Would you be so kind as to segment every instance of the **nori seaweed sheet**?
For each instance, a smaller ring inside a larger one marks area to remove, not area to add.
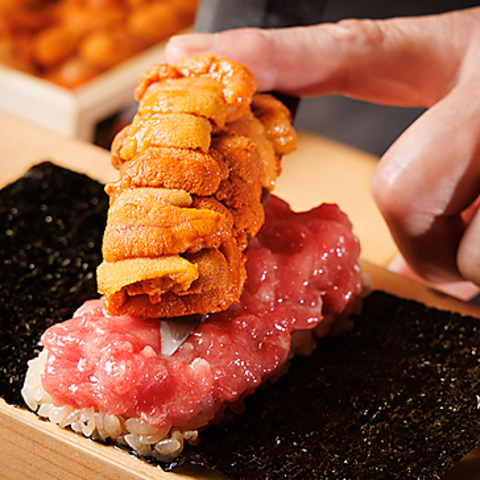
[[[32,168],[20,179],[2,189],[0,193],[0,344],[1,351],[0,372],[0,395],[10,404],[23,405],[20,393],[27,367],[27,361],[37,355],[39,339],[44,330],[56,322],[71,318],[72,313],[87,299],[97,297],[95,271],[101,260],[101,242],[105,226],[108,198],[101,184],[83,175],[56,166],[49,162],[45,162]]]
[[[480,341],[479,320],[433,309],[376,291],[365,299],[363,312],[355,318],[355,330],[348,335],[320,340],[312,357],[292,359],[289,373],[274,384],[268,384],[246,399],[246,412],[219,426],[211,426],[200,433],[200,445],[187,448],[177,461],[166,467],[173,469],[200,466],[220,472],[233,479],[416,479],[438,479],[475,446],[480,435],[479,409]],[[0,191],[0,217],[3,227],[0,232],[0,309],[1,359],[0,394],[9,404],[22,405],[20,393],[27,361],[37,354],[39,337],[50,324],[68,318],[83,301],[97,296],[94,271],[100,260],[100,245],[106,218],[107,200],[101,185],[85,176],[46,163],[32,169],[20,180]]]
[[[219,470],[230,478],[301,479],[305,478],[334,479],[438,479],[474,448],[480,438],[479,382],[480,376],[480,320],[436,310],[380,292],[374,292],[365,299],[361,315],[355,317],[355,331],[343,337],[319,339],[317,348],[311,357],[294,359],[289,372],[276,383],[246,399],[246,412],[221,427],[213,426],[201,433],[201,446],[185,450],[182,461]]]

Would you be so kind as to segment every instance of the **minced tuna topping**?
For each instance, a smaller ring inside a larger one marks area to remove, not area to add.
[[[72,319],[49,328],[42,337],[42,343],[48,355],[41,383],[58,407],[67,404],[77,408],[96,406],[109,414],[137,417],[157,428],[177,426],[183,429],[195,429],[205,425],[229,405],[251,393],[268,378],[275,374],[288,358],[294,333],[321,328],[350,307],[361,291],[362,281],[358,262],[360,247],[347,217],[334,205],[324,204],[308,212],[294,213],[286,203],[271,195],[266,207],[266,222],[259,234],[250,242],[247,252],[247,279],[240,303],[223,312],[207,316],[172,356],[162,355],[159,320],[126,316],[111,317],[105,314],[101,300],[89,300],[77,311]]]

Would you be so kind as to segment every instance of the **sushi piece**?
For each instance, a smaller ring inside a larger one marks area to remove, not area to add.
[[[185,442],[196,443],[199,430],[222,418],[226,410],[241,411],[243,399],[271,378],[283,373],[293,353],[309,354],[315,347],[314,335],[348,330],[347,316],[355,308],[363,286],[359,264],[360,246],[347,217],[334,205],[323,205],[308,212],[294,213],[286,203],[271,194],[264,209],[262,202],[263,190],[272,190],[280,168],[280,157],[295,148],[296,138],[288,110],[270,95],[256,95],[253,75],[243,66],[222,57],[207,54],[184,60],[175,66],[155,65],[143,75],[135,91],[140,105],[133,122],[118,134],[112,148],[112,163],[120,169],[120,180],[105,187],[111,199],[102,244],[103,261],[97,269],[97,282],[102,298],[85,302],[71,319],[48,328],[40,339],[44,350],[30,362],[22,394],[29,408],[53,422],[93,438],[124,443],[143,456],[169,461],[179,456]],[[183,343],[172,345],[179,330],[192,332]]]
[[[146,319],[130,315],[110,316],[105,313],[101,300],[87,301],[70,320],[53,326],[42,335],[43,352],[31,362],[22,393],[28,406],[41,416],[90,437],[104,440],[111,439],[127,444],[142,456],[152,456],[162,461],[171,461],[180,454],[185,443],[197,443],[199,430],[220,419],[226,411],[241,412],[244,399],[266,381],[283,373],[293,353],[308,355],[315,347],[314,336],[346,332],[351,326],[348,316],[357,306],[362,287],[362,279],[358,261],[360,247],[347,217],[335,205],[323,205],[308,212],[294,213],[285,202],[271,195],[265,208],[266,220],[260,232],[250,243],[247,250],[247,278],[240,302],[224,311],[208,315],[172,356],[162,355],[162,330],[157,319]]]
[[[111,203],[103,243],[103,261],[97,272],[99,290],[103,295],[104,306],[110,315],[128,314],[151,318],[206,314],[224,310],[239,301],[245,279],[245,250],[248,239],[255,236],[264,222],[262,193],[273,189],[279,171],[281,156],[295,149],[296,139],[289,110],[271,95],[256,94],[256,82],[251,72],[244,66],[217,55],[204,54],[183,60],[178,65],[155,65],[144,73],[135,91],[139,106],[133,121],[118,134],[112,145],[112,162],[120,171],[120,179],[106,187]]]

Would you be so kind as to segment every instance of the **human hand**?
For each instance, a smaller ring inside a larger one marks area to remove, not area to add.
[[[167,56],[172,63],[184,56],[206,51],[222,54],[249,66],[257,78],[259,91],[277,90],[297,96],[315,96],[327,94],[339,94],[377,103],[399,106],[426,107],[427,111],[408,128],[382,157],[371,180],[372,192],[402,254],[417,273],[434,282],[449,282],[464,279],[480,284],[480,214],[476,209],[476,201],[480,193],[480,7],[433,16],[381,20],[349,20],[334,24],[272,30],[242,29],[213,34],[198,34],[174,37],[167,46]]]

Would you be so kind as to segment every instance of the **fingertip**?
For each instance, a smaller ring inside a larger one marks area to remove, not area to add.
[[[271,36],[262,30],[255,28],[244,28],[214,33],[197,33],[172,36],[166,47],[167,63],[174,64],[186,57],[206,52],[225,56],[248,67],[256,78],[258,89],[262,91],[274,90],[277,86],[276,81],[278,76],[275,66],[275,55],[271,54],[270,49]]]
[[[196,33],[192,34],[186,34],[173,36],[169,40],[166,47],[166,55],[168,63],[176,63],[185,57],[211,50],[214,46],[215,42],[215,34],[201,33]]]
[[[470,281],[464,281],[460,280],[443,283],[437,283],[431,282],[422,277],[415,272],[406,261],[401,254],[396,255],[388,265],[387,269],[392,272],[411,279],[450,296],[457,298],[464,301],[469,301],[480,293],[478,285]]]

